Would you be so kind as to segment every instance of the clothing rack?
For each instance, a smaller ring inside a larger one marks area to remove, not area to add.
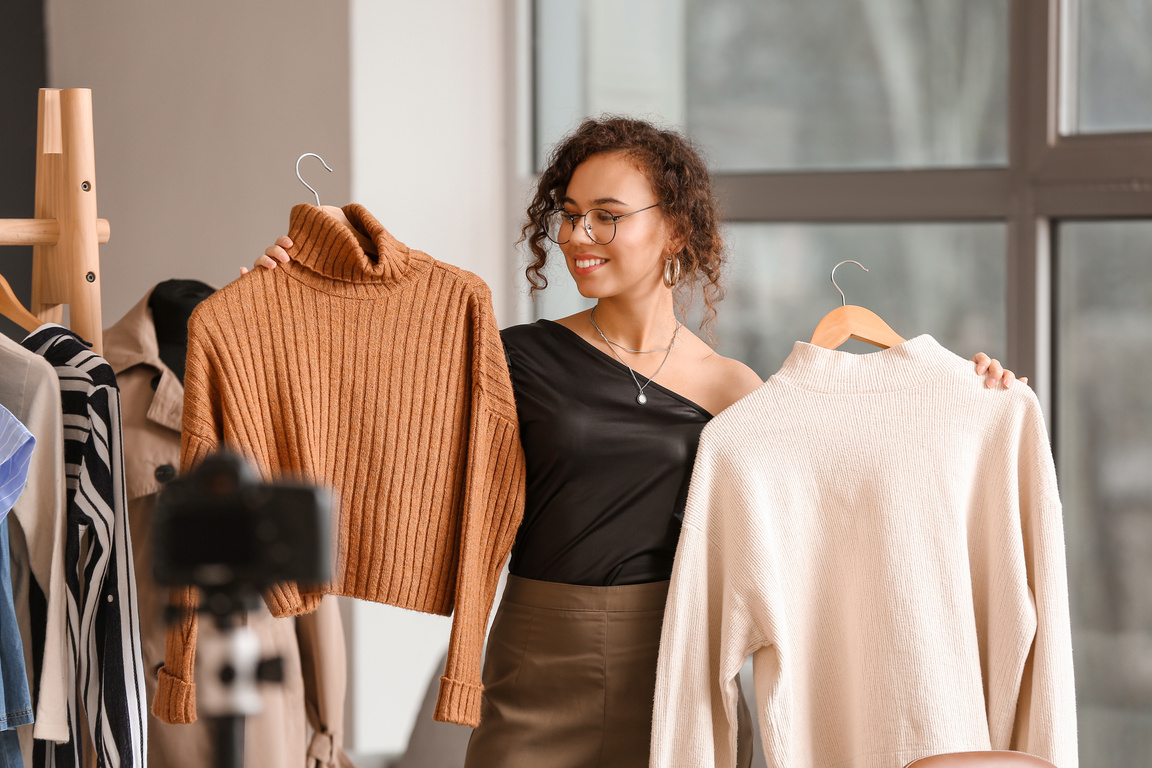
[[[94,353],[102,354],[102,331],[98,245],[109,241],[110,222],[96,217],[96,194],[91,89],[65,89],[43,88],[39,91],[34,219],[0,219],[0,245],[33,245],[33,262],[31,314],[43,322],[63,323],[63,304],[69,304],[72,330],[92,345]]]

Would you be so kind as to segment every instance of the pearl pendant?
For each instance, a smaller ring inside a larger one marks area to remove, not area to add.
[[[645,405],[647,401],[646,395],[642,392],[637,394],[636,400],[639,405]]]

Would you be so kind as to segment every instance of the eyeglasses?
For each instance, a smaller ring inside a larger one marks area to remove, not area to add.
[[[598,208],[591,209],[582,214],[571,214],[561,209],[550,210],[545,216],[546,227],[545,232],[549,239],[559,245],[567,244],[570,240],[577,220],[582,219],[585,232],[594,243],[602,245],[609,244],[615,237],[618,220],[660,206],[659,202],[644,208],[621,215],[613,215],[609,211]]]

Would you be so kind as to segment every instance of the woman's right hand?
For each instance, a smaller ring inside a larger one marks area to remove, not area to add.
[[[286,250],[293,246],[293,241],[287,236],[281,236],[273,245],[266,249],[265,253],[256,259],[253,268],[260,267],[273,269],[280,263],[288,262],[290,258]],[[245,274],[250,270],[245,267],[241,267],[241,275]]]

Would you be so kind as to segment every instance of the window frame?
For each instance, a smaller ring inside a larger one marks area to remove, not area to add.
[[[1053,272],[1056,256],[1055,223],[1063,219],[1152,218],[1152,132],[1062,134],[1067,108],[1074,106],[1075,86],[1064,75],[1076,42],[1075,13],[1079,0],[1009,0],[1007,165],[913,169],[780,171],[715,173],[713,177],[724,221],[774,223],[904,223],[997,221],[1007,223],[1006,270],[1007,365],[1029,378],[1051,423],[1053,398],[1055,305]],[[534,17],[532,0],[511,0],[509,8],[516,21],[518,44],[509,60],[514,96],[510,117],[519,147],[511,174],[510,199],[526,199],[535,183]],[[532,317],[527,300],[517,308],[521,321]],[[510,233],[519,236],[519,219],[508,222]]]
[[[1008,224],[1006,297],[1008,364],[1029,379],[1049,416],[1052,402],[1055,311],[1052,274],[1055,250],[1053,226],[1058,219],[1128,218],[1152,217],[1152,132],[1065,135],[1060,132],[1060,96],[1065,93],[1060,46],[1065,37],[1063,19],[1074,10],[1075,0],[1009,0],[1008,158],[1006,166],[891,170],[799,171],[714,174],[725,221],[792,223],[883,223],[1001,221]]]

